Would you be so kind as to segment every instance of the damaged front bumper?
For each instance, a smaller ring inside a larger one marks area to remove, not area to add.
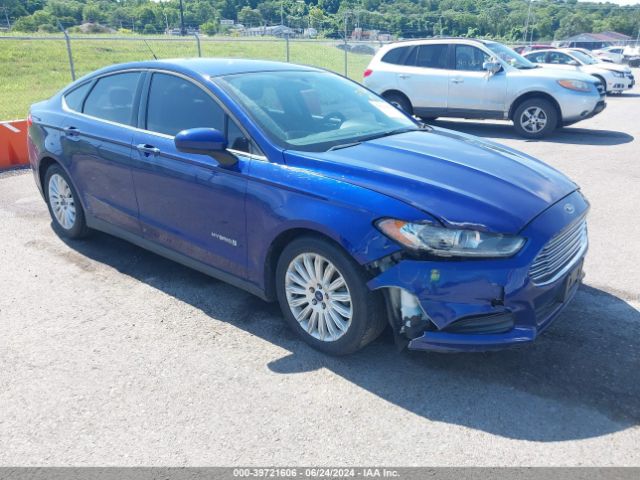
[[[521,251],[513,257],[504,259],[448,259],[426,260],[402,258],[382,268],[382,272],[367,284],[371,290],[383,289],[386,294],[389,314],[396,333],[408,339],[409,349],[447,351],[483,351],[500,349],[534,340],[539,333],[549,326],[573,297],[582,279],[582,264],[586,250],[586,241],[569,252],[573,252],[552,277],[542,282],[536,282],[530,275],[531,267],[539,253],[554,239],[583,221],[589,206],[579,192],[575,192],[546,210],[519,233],[528,240]]]

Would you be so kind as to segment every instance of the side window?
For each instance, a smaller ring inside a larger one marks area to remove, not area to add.
[[[448,44],[435,44],[433,45],[422,45],[418,48],[416,66],[427,68],[436,68],[443,69],[447,68],[447,62]]]
[[[402,60],[406,54],[408,47],[400,47],[389,50],[382,58],[381,61],[386,63],[395,64],[397,65],[402,64]]]
[[[473,71],[483,71],[483,63],[489,60],[489,56],[479,49],[473,46],[467,45],[456,45],[455,50],[455,60],[456,70]]]
[[[99,118],[123,124],[132,125],[133,109],[134,98],[140,77],[140,72],[130,72],[107,76],[99,79],[85,100],[83,112],[89,115]]]
[[[71,110],[78,112],[82,112],[82,105],[85,97],[91,86],[91,82],[88,82],[74,89],[65,95],[64,98],[67,105]]]
[[[546,53],[544,52],[538,52],[540,53],[536,53],[526,56],[527,59],[534,63],[545,63],[545,59]]]
[[[563,53],[557,52],[550,52],[548,53],[549,57],[548,63],[553,64],[568,64],[571,60],[571,58],[567,55]]]
[[[221,107],[203,90],[188,80],[169,74],[155,73],[152,78],[147,104],[146,129],[152,131],[173,136],[182,130],[192,128],[203,127],[214,128],[224,132],[224,113]]]
[[[406,66],[414,66],[416,65],[416,61],[418,49],[417,47],[408,47],[408,52],[402,64]]]

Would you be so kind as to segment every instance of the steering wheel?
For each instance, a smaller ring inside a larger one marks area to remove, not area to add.
[[[346,118],[341,112],[333,111],[324,116],[322,120],[324,124],[334,126],[340,127],[344,122]]]

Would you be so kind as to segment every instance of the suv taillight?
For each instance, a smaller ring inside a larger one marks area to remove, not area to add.
[[[373,70],[369,69],[366,69],[364,72],[363,77],[365,78],[369,76],[373,73]]]

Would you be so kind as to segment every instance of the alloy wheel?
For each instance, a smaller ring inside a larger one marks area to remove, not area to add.
[[[539,107],[531,106],[523,111],[520,118],[520,124],[524,130],[530,133],[538,133],[544,129],[547,124],[548,117],[545,111]]]
[[[313,253],[302,253],[294,258],[290,263],[286,271],[285,284],[286,297],[288,305],[293,315],[301,327],[311,336],[321,341],[328,342],[336,341],[344,335],[350,327],[353,311],[351,294],[343,276],[333,264],[323,256]]]
[[[70,187],[64,178],[60,175],[56,173],[50,177],[48,188],[48,196],[51,207],[56,219],[62,228],[69,230],[74,226],[76,219],[76,210],[74,198]]]

